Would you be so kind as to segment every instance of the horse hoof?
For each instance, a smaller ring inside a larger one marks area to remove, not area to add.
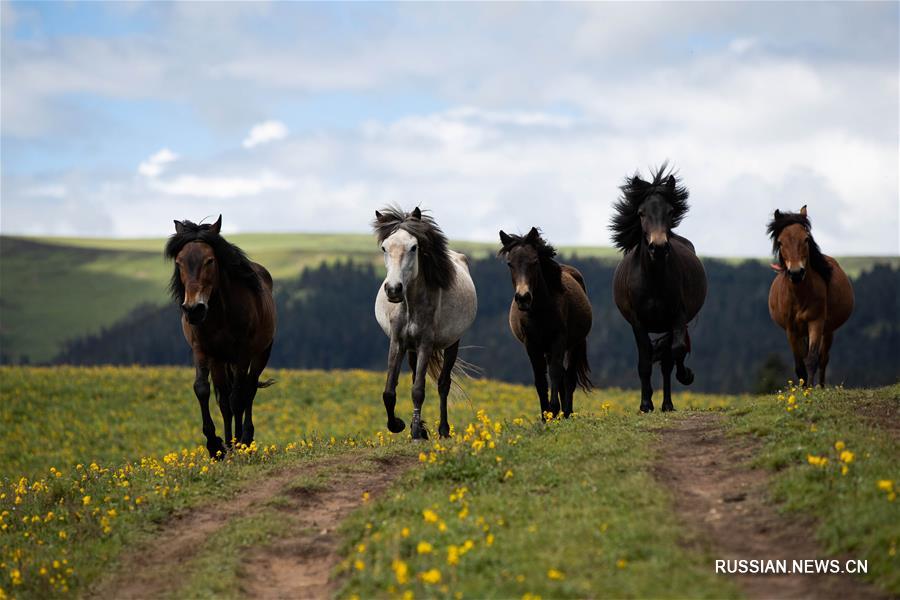
[[[217,437],[216,436],[215,441],[207,443],[207,448],[211,458],[217,460],[223,460],[227,451],[221,438]]]
[[[640,408],[640,412],[643,413],[648,413],[653,412],[654,408],[655,407],[651,404],[641,404]]]
[[[388,430],[393,433],[399,433],[403,431],[406,426],[405,422],[401,419],[395,417],[392,421],[388,421],[387,426]]]
[[[661,411],[664,412],[674,412],[675,410],[674,406],[671,404],[663,404],[662,408],[661,406]]]
[[[694,375],[691,369],[685,367],[684,372],[678,371],[676,373],[676,378],[681,384],[686,385],[691,385],[694,380]]]
[[[429,438],[428,432],[423,425],[419,427],[414,427],[411,431],[413,440],[428,440]]]
[[[450,428],[448,424],[441,424],[439,427],[439,436],[442,438],[449,438],[450,436]]]

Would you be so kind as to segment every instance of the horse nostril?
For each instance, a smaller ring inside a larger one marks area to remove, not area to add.
[[[393,286],[389,284],[385,283],[384,288],[386,292],[389,296],[394,296],[394,297],[398,296],[402,294],[403,286],[401,282]]]

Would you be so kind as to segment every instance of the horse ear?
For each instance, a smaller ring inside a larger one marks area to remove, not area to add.
[[[676,180],[674,176],[675,175],[670,174],[668,178],[666,183],[667,187],[670,191],[674,191],[676,187]]]
[[[375,211],[375,217],[376,221],[381,222],[383,219],[384,218],[382,213],[380,211],[376,210]]]
[[[414,219],[419,220],[421,219],[421,211],[419,207],[415,207],[417,208],[414,208],[411,214]]]
[[[804,216],[805,218],[807,215],[807,205],[804,205],[800,210],[800,215]]]
[[[537,241],[540,236],[540,234],[536,227],[532,227],[529,232],[526,236],[526,241],[531,242]]]
[[[505,248],[511,241],[512,243],[512,237],[505,233],[504,231],[500,230],[499,235],[502,244]]]
[[[214,233],[218,235],[220,232],[222,224],[222,215],[220,214],[216,222],[214,223],[210,226],[210,230]]]
[[[182,221],[174,220],[175,228],[175,230],[177,234],[181,234],[185,232],[186,230]]]
[[[774,212],[774,217],[775,219],[779,219],[782,215],[782,214],[779,209],[776,209]]]

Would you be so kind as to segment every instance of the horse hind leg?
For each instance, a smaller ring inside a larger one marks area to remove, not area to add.
[[[671,377],[675,362],[673,358],[671,350],[663,350],[660,361],[663,384],[663,402],[661,408],[662,412],[669,412],[675,410],[671,397]]]
[[[824,387],[826,383],[826,369],[828,365],[830,357],[830,349],[832,345],[834,335],[833,331],[829,331],[824,334],[820,356],[819,369],[819,386]]]
[[[438,383],[438,388],[440,400],[440,415],[439,436],[445,438],[450,437],[450,428],[448,420],[447,400],[451,386],[451,379],[452,371],[458,355],[459,341],[458,341],[444,350],[442,368]]]
[[[788,329],[787,336],[792,352],[794,358],[795,372],[798,380],[803,380],[806,384],[809,378],[805,362],[806,355],[808,350],[805,336],[801,333]]]
[[[251,361],[245,387],[243,400],[244,416],[242,431],[241,444],[250,445],[254,439],[255,430],[252,419],[252,409],[255,396],[259,388],[259,379],[269,360],[272,348],[272,343],[265,350],[253,359]]]
[[[670,358],[674,361],[676,373],[676,379],[683,385],[687,386],[692,384],[694,380],[694,374],[692,370],[685,366],[686,355],[690,350],[690,338],[686,327],[678,336],[673,335],[673,341],[670,353]]]

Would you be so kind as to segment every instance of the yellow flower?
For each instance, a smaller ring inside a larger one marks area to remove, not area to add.
[[[361,543],[357,545],[357,552],[360,553],[364,553],[366,549],[366,548],[365,544]]]
[[[363,571],[365,568],[365,563],[361,560],[357,559],[354,563],[354,568],[359,571]]]
[[[623,559],[618,559],[616,563],[617,568],[622,569],[624,569],[627,565],[627,560]]]
[[[422,514],[425,521],[430,523],[434,523],[438,521],[438,516],[433,510],[429,509],[425,509]]]
[[[367,491],[362,493],[362,501],[364,502],[368,502],[370,498],[370,493]]]
[[[404,527],[401,531],[401,537],[406,538],[410,535],[410,530],[408,527]]]
[[[823,467],[827,465],[828,461],[827,457],[821,457],[809,454],[808,453],[807,459],[809,464],[820,467]]]
[[[89,505],[91,502],[91,496],[89,495],[85,495],[82,500],[83,501],[83,505]]]
[[[509,479],[513,477],[513,471],[508,469],[504,475],[504,479]]]
[[[846,447],[844,442],[839,440],[840,441],[835,442],[834,446],[837,451],[842,451]]]
[[[854,453],[848,450],[845,450],[840,453],[840,459],[845,463],[852,463],[855,457]]]
[[[455,545],[450,545],[447,550],[447,563],[452,566],[458,564],[459,560],[459,548]]]
[[[428,542],[424,541],[420,541],[417,546],[417,554],[428,554],[432,552],[433,546]]]
[[[561,580],[565,578],[565,574],[556,569],[552,568],[547,571],[547,577],[552,580]]]
[[[879,480],[877,484],[879,489],[883,491],[889,492],[893,491],[893,480]]]
[[[433,568],[429,570],[419,574],[419,578],[426,583],[434,584],[440,583],[441,579],[441,573],[437,568]]]
[[[403,560],[395,559],[392,563],[392,567],[398,584],[403,585],[408,582],[408,568],[407,564]]]
[[[447,529],[446,523],[444,521],[440,521],[438,524],[438,528],[440,532],[445,532]]]
[[[412,590],[408,590],[408,589],[403,592],[402,600],[413,600],[414,596]]]
[[[494,542],[494,535],[489,533],[486,537],[486,545],[491,547]]]

